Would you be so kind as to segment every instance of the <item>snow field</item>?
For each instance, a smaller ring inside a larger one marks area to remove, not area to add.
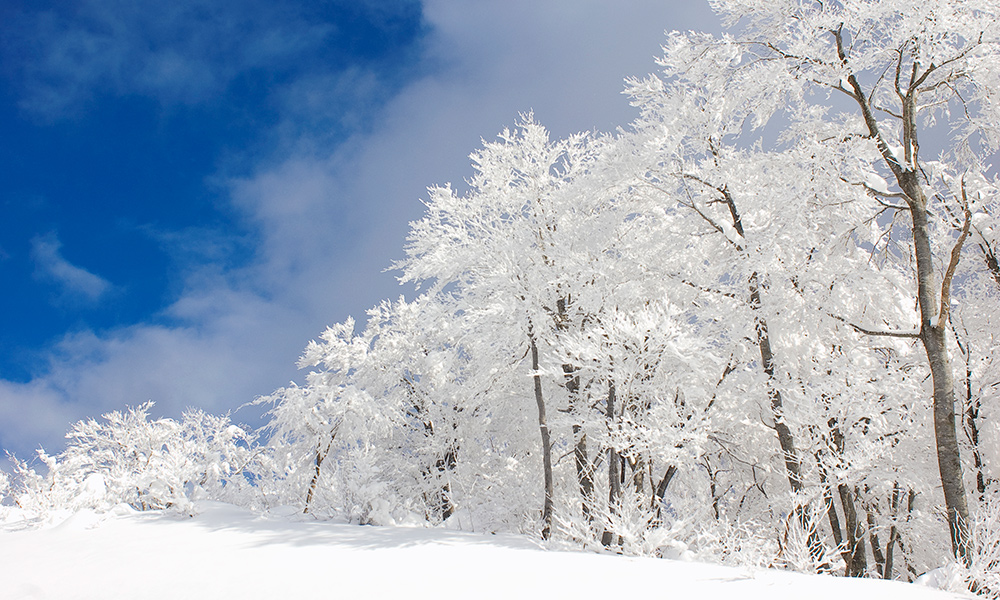
[[[137,513],[122,509],[105,516],[82,510],[61,523],[33,530],[11,522],[0,535],[0,599],[119,600],[227,599],[254,600],[332,598],[637,598],[773,600],[865,600],[943,600],[959,596],[907,583],[806,575],[768,570],[755,571],[688,562],[549,550],[527,537],[447,531],[442,529],[375,527],[313,521],[282,513],[262,516],[222,503],[199,503],[194,517],[158,512]]]

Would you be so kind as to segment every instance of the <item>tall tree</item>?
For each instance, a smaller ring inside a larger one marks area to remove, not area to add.
[[[532,388],[540,436],[544,495],[541,532],[544,538],[550,536],[554,514],[553,438],[549,416],[552,399],[546,399],[543,383],[545,362],[544,353],[551,351],[557,329],[566,325],[563,248],[556,240],[563,235],[562,228],[572,217],[563,188],[587,169],[596,155],[597,143],[584,135],[553,141],[546,130],[528,115],[516,130],[501,133],[499,141],[488,143],[472,156],[476,171],[467,194],[459,195],[449,187],[431,188],[426,217],[412,224],[407,251],[409,258],[398,265],[403,271],[402,280],[430,284],[433,294],[448,289],[459,301],[466,326],[481,331],[492,331],[494,339],[482,340],[486,344],[498,344],[511,354],[504,362],[515,356],[530,357]],[[581,437],[575,443],[578,465],[586,463],[585,446]],[[578,469],[581,485],[589,478],[586,467]],[[494,324],[499,314],[506,321],[498,331]]]
[[[774,109],[782,108],[791,121],[783,135],[815,150],[817,164],[824,162],[883,203],[889,211],[902,211],[910,217],[909,239],[919,319],[918,331],[859,328],[871,334],[920,340],[931,375],[937,457],[955,555],[968,562],[969,552],[965,527],[969,517],[955,424],[955,380],[949,352],[948,317],[951,307],[953,278],[977,207],[966,192],[967,173],[981,169],[985,157],[996,150],[1000,137],[996,91],[1000,53],[1000,17],[995,2],[977,1],[926,4],[904,0],[874,3],[861,1],[815,2],[722,0],[714,4],[727,25],[741,28],[739,39],[678,38],[674,46],[690,57],[699,48],[728,53],[731,60],[711,78],[730,92],[732,103],[756,102],[758,119],[766,119]],[[921,151],[921,142],[943,143],[938,161],[927,161]],[[844,106],[829,96],[835,93],[854,106],[854,112],[829,115],[828,105]],[[949,132],[933,128],[938,119],[953,129]]]

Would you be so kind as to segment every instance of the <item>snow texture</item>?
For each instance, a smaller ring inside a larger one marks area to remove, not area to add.
[[[12,521],[0,526],[0,564],[3,572],[0,599],[99,599],[103,600],[233,598],[244,600],[292,598],[545,598],[655,597],[750,600],[813,599],[942,600],[961,597],[907,583],[807,575],[767,570],[749,570],[662,559],[625,557],[545,548],[529,538],[507,535],[488,535],[423,528],[372,527],[313,521],[278,509],[263,517],[223,503],[199,503],[194,518],[156,511],[137,513],[126,507],[101,515],[84,510],[57,524],[33,530]]]

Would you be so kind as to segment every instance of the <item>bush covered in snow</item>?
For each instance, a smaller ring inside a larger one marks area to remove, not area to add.
[[[995,600],[1000,598],[1000,490],[992,489],[986,492],[978,508],[973,514],[973,518],[969,528],[972,550],[972,560],[968,566],[960,569],[966,586],[983,596]]]
[[[255,435],[229,421],[228,417],[210,415],[198,410],[187,411],[180,421],[165,418],[149,420],[150,402],[136,407],[104,414],[102,420],[89,419],[76,422],[66,436],[68,440],[66,450],[56,456],[39,449],[38,459],[45,467],[39,471],[24,461],[13,458],[14,470],[7,492],[16,507],[29,516],[39,517],[56,510],[78,510],[84,508],[103,511],[122,503],[139,510],[174,508],[183,511],[190,510],[192,499],[214,499],[246,504],[253,492],[248,476],[259,451],[255,447]]]

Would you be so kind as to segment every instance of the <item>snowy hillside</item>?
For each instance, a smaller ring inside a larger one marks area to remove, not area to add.
[[[546,551],[530,539],[514,536],[450,532],[439,529],[370,527],[310,521],[279,515],[261,517],[227,504],[205,503],[192,518],[157,512],[136,513],[123,508],[114,516],[81,511],[59,524],[26,530],[23,523],[6,523],[0,536],[0,564],[3,572],[0,599],[161,599],[238,598],[242,600],[300,598],[604,598],[614,597],[737,598],[741,600],[822,599],[944,599],[958,596],[906,583],[813,576],[762,570],[755,571],[668,560],[629,558],[580,552]]]

